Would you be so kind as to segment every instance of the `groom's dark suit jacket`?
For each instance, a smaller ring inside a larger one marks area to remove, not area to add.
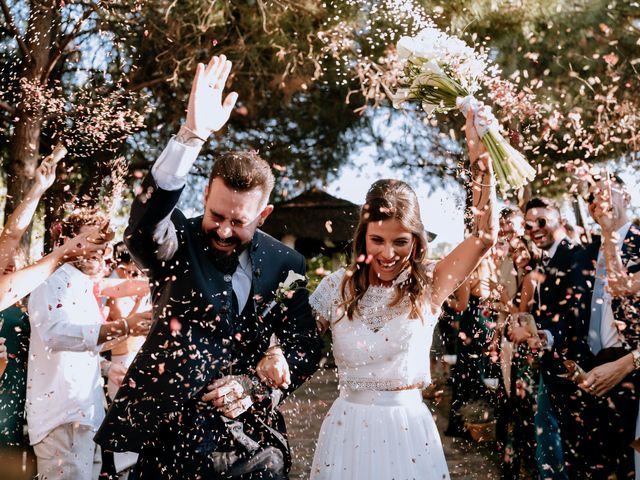
[[[202,217],[187,219],[176,207],[181,191],[167,191],[158,187],[150,174],[143,184],[143,191],[134,201],[125,240],[134,259],[150,279],[154,322],[146,341],[130,367],[121,387],[95,439],[106,450],[139,452],[149,447],[165,449],[173,457],[180,450],[190,456],[230,449],[228,426],[217,411],[199,400],[212,381],[230,373],[243,374],[255,367],[268,347],[271,335],[275,333],[283,347],[291,372],[292,385],[288,393],[301,385],[318,367],[321,345],[308,301],[308,290],[301,289],[263,316],[266,307],[274,299],[275,291],[291,271],[305,275],[305,260],[301,255],[258,230],[249,247],[253,272],[252,291],[242,316],[235,311],[231,277],[220,272],[212,262],[209,243],[202,230]],[[286,440],[276,432],[284,433],[284,423],[278,412],[266,409],[246,412],[240,418],[247,433],[259,443],[271,443],[288,455]],[[266,424],[276,429],[275,437],[259,427]]]

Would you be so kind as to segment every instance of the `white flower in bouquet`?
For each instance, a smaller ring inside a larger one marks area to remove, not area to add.
[[[421,102],[423,109],[429,114],[435,111],[445,113],[457,108],[465,114],[469,110],[477,111],[482,105],[472,96],[480,89],[480,80],[487,70],[486,56],[478,53],[459,38],[449,35],[434,27],[427,27],[413,37],[403,37],[397,42],[397,56],[405,61],[403,84],[393,93],[387,89],[387,93],[391,100],[394,108],[400,108],[404,102],[415,100]],[[500,132],[500,126],[492,114],[486,125],[479,127],[478,132],[492,159],[497,180],[504,191],[514,188],[520,188],[535,177],[535,171],[521,154],[513,148]]]

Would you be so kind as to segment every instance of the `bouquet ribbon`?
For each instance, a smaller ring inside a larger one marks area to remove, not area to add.
[[[456,97],[456,105],[458,108],[466,117],[469,111],[473,112],[474,116],[474,125],[480,138],[482,138],[491,130],[499,131],[499,124],[496,118],[491,111],[491,109],[482,102],[478,100],[472,95],[468,95],[464,97]]]

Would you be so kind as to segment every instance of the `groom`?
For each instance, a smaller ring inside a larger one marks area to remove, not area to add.
[[[140,479],[192,479],[196,478],[285,479],[291,462],[282,415],[275,409],[284,392],[264,386],[252,372],[268,349],[272,333],[278,337],[285,357],[274,360],[290,367],[291,392],[317,370],[321,347],[305,288],[293,289],[294,295],[279,295],[274,308],[276,289],[291,272],[305,275],[305,260],[299,254],[258,230],[274,207],[267,202],[275,181],[268,164],[254,152],[231,152],[220,155],[214,164],[205,193],[204,216],[187,219],[176,207],[190,169],[207,137],[225,125],[238,97],[235,92],[221,96],[232,65],[224,56],[213,57],[207,66],[199,64],[189,99],[186,122],[157,160],[133,204],[125,239],[132,255],[150,279],[153,301],[154,325],[131,367],[95,439],[106,450],[140,452],[134,476]]]

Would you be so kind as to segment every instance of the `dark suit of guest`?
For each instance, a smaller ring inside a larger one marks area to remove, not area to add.
[[[576,424],[580,419],[576,417],[574,405],[577,388],[574,383],[558,376],[567,373],[562,360],[569,359],[581,359],[586,354],[580,341],[585,331],[585,319],[588,319],[589,300],[588,295],[588,281],[590,269],[584,250],[581,246],[573,244],[565,238],[558,245],[552,257],[543,263],[544,280],[536,291],[533,312],[539,330],[547,330],[553,337],[552,349],[544,351],[540,363],[541,377],[553,410],[549,415],[555,415],[561,431],[562,450],[566,472],[541,472],[544,478],[552,474],[554,478],[579,478],[575,473],[579,463],[575,455],[574,446],[579,434]]]
[[[588,395],[585,399],[586,407],[585,422],[586,438],[585,449],[587,455],[602,455],[597,473],[603,478],[612,473],[616,473],[619,478],[632,478],[634,469],[632,442],[635,438],[635,429],[638,411],[638,403],[640,388],[640,372],[634,371],[626,377],[603,398]],[[617,324],[612,326],[617,332],[616,338],[608,340],[609,344],[601,344],[606,339],[601,338],[601,322],[607,319],[597,311],[605,304],[602,286],[596,285],[594,277],[594,300],[592,304],[591,329],[587,330],[590,337],[584,336],[584,344],[590,345],[592,356],[584,365],[587,370],[618,359],[640,347],[640,301],[639,297],[613,298],[611,304],[613,319]],[[636,273],[640,271],[640,227],[632,224],[628,229],[621,245],[621,261],[629,273]],[[599,260],[603,266],[604,258],[600,256],[601,238],[594,235],[592,244],[587,247],[587,253],[595,271]],[[603,269],[598,273],[604,277],[607,270]]]
[[[106,450],[141,452],[137,467],[139,478],[157,479],[226,478],[232,473],[224,464],[237,465],[259,457],[263,450],[276,448],[282,455],[285,472],[291,464],[282,415],[267,402],[241,415],[236,422],[227,420],[212,405],[201,401],[208,385],[225,374],[246,374],[256,367],[269,345],[271,335],[276,334],[281,343],[291,370],[292,384],[288,391],[294,390],[316,371],[320,357],[321,345],[308,301],[308,291],[301,289],[265,314],[266,307],[275,297],[275,291],[291,271],[305,275],[305,260],[301,255],[260,231],[256,232],[248,248],[252,269],[251,292],[243,312],[237,312],[231,272],[222,272],[216,265],[210,243],[202,229],[202,217],[187,219],[176,207],[182,189],[171,191],[158,188],[151,174],[143,183],[143,192],[134,201],[125,239],[132,256],[150,279],[154,323],[145,343],[132,364],[95,440]],[[273,478],[259,475],[233,478]]]

